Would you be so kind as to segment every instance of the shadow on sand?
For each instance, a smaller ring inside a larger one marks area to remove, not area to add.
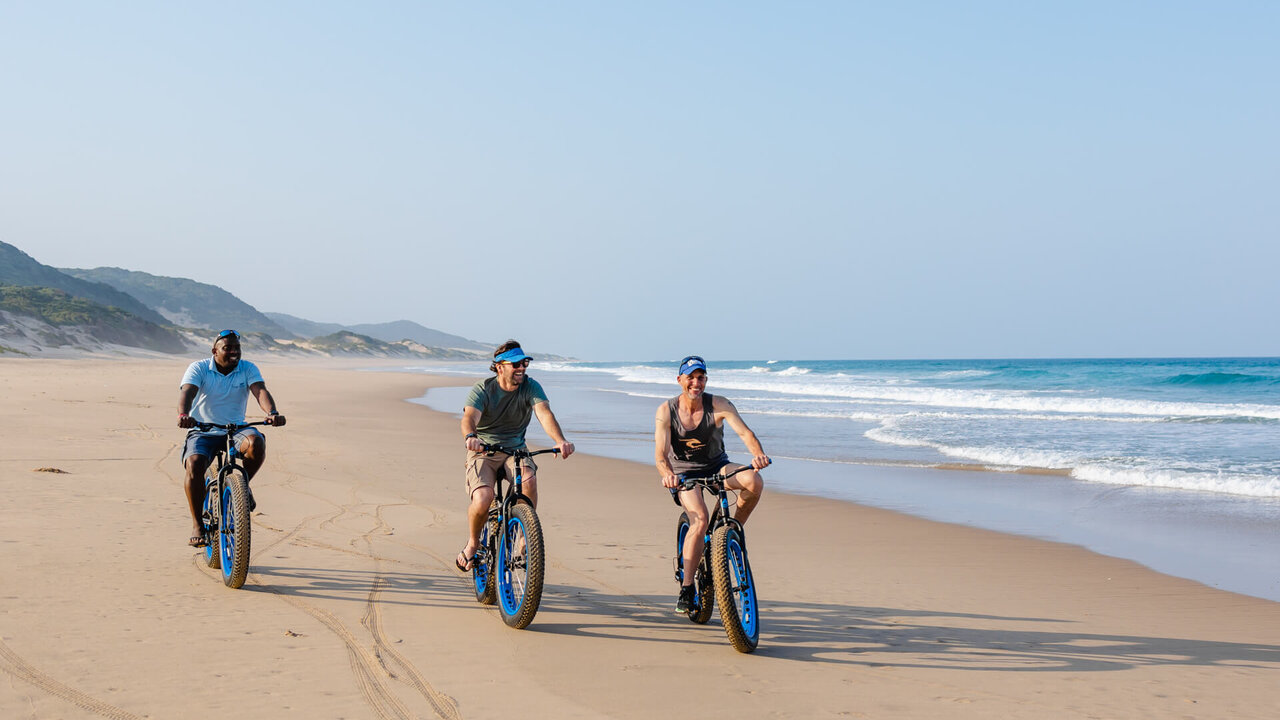
[[[790,602],[768,604],[762,612],[762,631],[756,655],[785,660],[878,667],[957,669],[976,671],[1112,671],[1148,666],[1221,666],[1280,669],[1280,646],[1182,638],[1070,632],[1070,618],[1033,618],[831,604]],[[663,643],[722,645],[731,653],[717,613],[706,626],[695,625],[671,609],[674,598],[605,593],[575,585],[547,584],[535,623],[522,632]],[[378,576],[379,602],[422,608],[474,605],[477,611],[469,576],[416,572],[383,572],[254,566],[255,579],[243,589],[302,598],[362,602],[369,596]]]

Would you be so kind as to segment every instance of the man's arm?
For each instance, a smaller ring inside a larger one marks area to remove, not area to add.
[[[273,397],[266,387],[264,382],[259,381],[250,385],[249,390],[254,396],[262,410],[267,414],[267,424],[275,426],[283,426],[287,423],[285,416],[279,413]]]
[[[574,451],[574,445],[565,439],[554,413],[550,409],[549,402],[541,402],[534,405],[533,409],[546,434],[553,440],[560,451],[560,458],[568,458]]]
[[[198,386],[188,383],[180,386],[179,392],[178,413],[177,425],[181,428],[189,428],[194,427],[195,423],[194,419],[189,416],[189,413],[198,390]]]
[[[467,449],[473,452],[481,452],[484,448],[484,443],[476,436],[476,431],[481,415],[480,409],[470,406],[464,407],[461,422],[461,430],[464,436],[464,444]]]
[[[678,479],[671,466],[668,457],[670,449],[670,414],[667,404],[660,405],[655,416],[655,464],[660,474],[663,486],[672,489],[678,485]]]
[[[717,420],[726,421],[737,434],[753,457],[751,465],[756,470],[760,470],[772,463],[765,453],[757,437],[740,416],[732,402],[722,396],[716,395],[713,399],[713,410]]]

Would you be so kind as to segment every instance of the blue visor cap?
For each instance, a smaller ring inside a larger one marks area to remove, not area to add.
[[[689,356],[681,361],[678,375],[683,376],[691,373],[696,370],[701,370],[706,372],[706,366],[705,362],[701,357],[695,356]]]
[[[516,363],[528,359],[533,360],[530,356],[526,355],[521,348],[513,348],[494,357],[494,362],[503,363]]]

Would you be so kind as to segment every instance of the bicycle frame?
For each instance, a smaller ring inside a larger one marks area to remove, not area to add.
[[[715,530],[724,525],[729,525],[743,533],[743,526],[731,516],[728,501],[729,490],[725,487],[724,482],[738,473],[754,469],[750,466],[745,466],[727,473],[719,473],[703,478],[688,478],[683,475],[679,475],[680,484],[672,490],[673,499],[677,505],[683,506],[678,498],[680,492],[702,488],[717,496],[717,502],[709,520],[707,529],[704,535],[703,559],[710,564],[710,539]],[[683,582],[683,567],[678,567],[677,572],[677,579]]]
[[[753,469],[749,466],[703,478],[679,477],[680,485],[671,489],[674,501],[681,506],[678,492],[707,489],[714,493],[718,499],[709,519],[700,556],[691,570],[694,574],[695,604],[684,611],[692,622],[703,625],[711,618],[713,603],[720,608],[721,621],[730,642],[738,652],[753,652],[757,646],[759,634],[759,610],[754,581],[747,558],[745,534],[741,523],[730,515],[726,481],[738,473]],[[683,586],[685,582],[684,557],[690,524],[687,509],[681,516],[677,526],[676,580]]]
[[[541,531],[532,500],[523,491],[524,460],[540,454],[560,452],[557,448],[532,452],[525,449],[512,449],[485,445],[484,450],[490,456],[501,453],[513,459],[515,468],[510,478],[502,468],[496,479],[493,500],[481,536],[481,545],[476,551],[478,560],[472,569],[472,579],[477,600],[483,604],[496,604],[505,623],[517,629],[525,628],[533,619],[541,599],[545,556]]]
[[[206,538],[206,562],[210,567],[222,569],[224,584],[237,589],[242,585],[248,570],[248,512],[241,521],[245,531],[239,534],[243,542],[236,543],[231,534],[236,532],[235,523],[224,518],[223,499],[228,476],[237,471],[245,478],[245,468],[237,461],[240,455],[234,441],[234,435],[245,428],[272,424],[264,421],[251,423],[227,424],[223,425],[197,422],[195,428],[205,432],[221,432],[223,436],[223,446],[211,459],[204,478],[205,492],[203,522]],[[242,494],[243,490],[233,490],[231,495]],[[244,545],[237,553],[237,544]]]
[[[523,460],[542,454],[551,453],[558,454],[560,450],[555,448],[531,452],[526,449],[515,450],[496,446],[484,445],[485,455],[492,456],[500,453],[511,456],[515,461],[515,478],[508,478],[504,469],[498,473],[494,487],[496,508],[491,507],[488,521],[492,526],[496,518],[497,522],[496,527],[505,527],[515,503],[522,501],[532,504],[532,499],[523,493]],[[510,492],[503,493],[504,481],[510,485]],[[487,548],[481,547],[480,552],[487,552]]]

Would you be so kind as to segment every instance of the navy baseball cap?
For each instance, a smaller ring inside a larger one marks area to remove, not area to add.
[[[696,370],[701,370],[705,373],[707,370],[705,362],[702,357],[690,355],[684,358],[680,363],[678,375],[683,376],[691,373]]]

